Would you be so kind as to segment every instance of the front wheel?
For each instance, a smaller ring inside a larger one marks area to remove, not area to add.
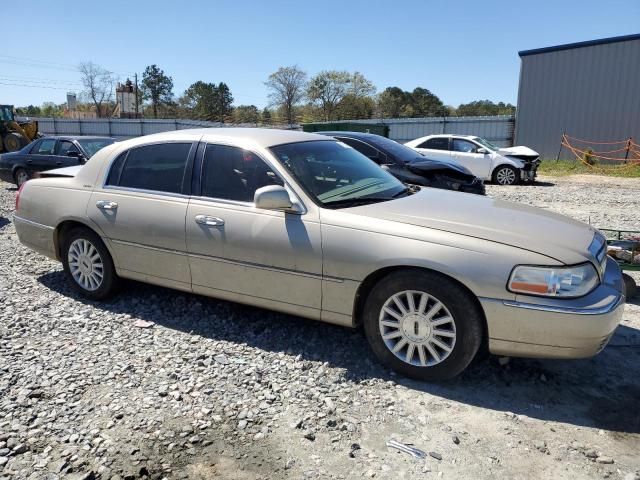
[[[507,165],[501,165],[494,170],[492,177],[493,182],[499,185],[516,185],[519,180],[519,170],[511,166]]]
[[[375,354],[382,363],[405,376],[421,380],[436,381],[452,378],[462,372],[474,358],[482,342],[482,317],[471,295],[455,282],[444,276],[433,272],[405,271],[391,274],[380,281],[371,291],[366,301],[363,320],[366,336]]]
[[[77,228],[68,233],[64,239],[62,251],[62,261],[65,273],[75,289],[85,297],[94,300],[101,300],[110,297],[115,290],[117,277],[111,256],[101,239],[91,230],[84,228]]]

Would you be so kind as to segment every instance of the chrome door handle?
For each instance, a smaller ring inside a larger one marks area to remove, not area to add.
[[[209,216],[200,214],[195,216],[195,222],[198,224],[208,226],[221,226],[225,223],[223,219],[216,217]]]
[[[101,200],[96,202],[96,207],[102,210],[116,210],[118,206],[119,205],[115,202],[103,200]]]

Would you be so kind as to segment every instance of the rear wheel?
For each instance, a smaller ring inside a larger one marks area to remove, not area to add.
[[[456,283],[445,276],[431,272],[405,271],[391,274],[380,281],[371,291],[366,301],[363,320],[366,336],[375,354],[382,363],[405,376],[421,380],[436,381],[452,378],[462,372],[469,364],[477,353],[482,341],[482,318],[471,295]]]
[[[511,166],[507,165],[501,165],[494,170],[492,177],[493,182],[500,185],[517,185],[519,178],[519,171],[515,168]]]
[[[75,228],[64,237],[61,255],[65,274],[77,291],[87,298],[94,300],[104,299],[112,295],[115,290],[117,278],[111,257],[106,247],[100,238],[91,230],[84,228]]]
[[[7,152],[11,152],[19,150],[25,146],[26,146],[28,142],[27,139],[20,134],[15,132],[11,132],[6,134],[3,140],[4,147]]]
[[[28,180],[30,179],[30,177],[28,173],[25,169],[21,168],[17,168],[14,174],[14,179],[17,186],[20,187]]]

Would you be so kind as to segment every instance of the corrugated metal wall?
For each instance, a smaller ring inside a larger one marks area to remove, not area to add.
[[[51,135],[89,135],[108,136],[123,139],[156,133],[167,131],[191,128],[222,126],[222,123],[192,120],[154,119],[72,119],[50,118],[34,118],[38,121],[40,133]]]
[[[563,132],[571,136],[587,140],[608,142],[622,140],[632,137],[640,143],[640,39],[613,43],[594,45],[522,56],[518,102],[516,134],[516,143],[529,146],[540,153],[543,158],[555,158],[558,153]],[[564,149],[560,158],[574,158],[570,152]]]
[[[487,117],[436,117],[401,119],[385,119],[384,123],[390,127],[389,137],[402,143],[430,134],[453,133],[479,136],[485,138],[499,146],[513,146],[514,116],[489,116]],[[121,139],[180,129],[204,127],[254,126],[256,125],[234,125],[203,121],[166,119],[162,120],[148,119],[71,119],[49,118],[33,118],[39,122],[39,129],[42,133],[52,135],[94,135],[109,136]],[[375,119],[343,121],[350,123],[380,123]],[[279,128],[289,128],[287,125]]]
[[[394,119],[376,119],[336,121],[327,123],[383,123],[390,127],[389,138],[402,143],[424,136],[434,134],[450,133],[479,136],[485,138],[499,146],[504,147],[513,145],[514,123],[514,116],[505,115],[504,116],[470,117],[437,117]]]

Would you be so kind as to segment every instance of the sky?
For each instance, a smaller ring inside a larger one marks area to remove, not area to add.
[[[322,70],[360,71],[381,90],[391,85],[412,91],[417,85],[430,90],[449,106],[480,99],[516,103],[520,63],[517,51],[640,32],[640,0],[576,0],[572,1],[460,0],[455,1],[387,0],[261,0],[159,1],[29,0],[26,13],[21,2],[11,2],[2,9],[9,12],[3,25],[3,41],[0,50],[0,104],[39,105],[46,101],[65,103],[67,91],[82,91],[77,65],[89,60],[113,72],[121,80],[141,74],[147,65],[158,64],[174,81],[174,94],[178,96],[195,81],[228,83],[237,105],[253,104],[261,108],[268,104],[268,92],[263,82],[281,66],[297,65],[311,76]]]

